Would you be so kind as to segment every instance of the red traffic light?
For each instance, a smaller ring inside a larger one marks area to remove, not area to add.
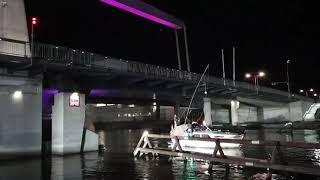
[[[32,24],[35,25],[37,24],[37,19],[38,18],[34,17],[32,19]]]

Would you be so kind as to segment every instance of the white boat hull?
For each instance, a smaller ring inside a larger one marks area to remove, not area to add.
[[[202,141],[188,140],[180,140],[179,143],[183,151],[195,152],[199,153],[210,154],[212,155],[215,147],[215,142]],[[242,155],[242,151],[240,149],[240,144],[232,143],[220,143],[220,144],[225,155],[230,156],[240,156]],[[174,147],[172,145],[174,140],[173,139],[169,146],[170,148]]]

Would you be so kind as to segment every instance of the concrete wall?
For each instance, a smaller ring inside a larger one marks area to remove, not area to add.
[[[29,42],[29,38],[28,33],[26,17],[24,4],[24,0],[6,0],[5,3],[0,4],[0,38],[4,38],[17,40],[27,42]],[[30,55],[30,51],[29,46],[25,46],[24,44],[14,43],[10,42],[0,41],[0,53],[19,55],[17,56],[23,56],[27,53],[28,57]]]
[[[234,113],[237,113],[237,123],[254,122],[273,122],[296,121],[302,121],[304,113],[308,110],[312,102],[300,101],[296,101],[298,102],[294,102],[280,106],[275,106],[257,107],[246,105],[240,102],[238,110],[234,108]],[[230,109],[223,108],[223,106],[215,105],[212,108],[211,116],[212,116],[213,123],[229,123],[230,115]]]
[[[240,103],[240,108],[238,110],[238,121],[239,123],[250,122],[256,122],[258,121],[257,114],[257,107],[247,106]]]
[[[25,10],[24,4],[24,0],[6,0],[6,5],[0,5],[0,10],[1,8],[0,15],[0,37],[11,39],[13,39],[27,42],[29,40],[28,35],[27,24]]]
[[[174,119],[174,107],[172,106],[160,106],[160,120],[162,120],[173,121]]]
[[[41,78],[35,79],[5,76],[0,76],[0,116],[1,114],[0,123],[0,157],[7,157],[7,155],[24,155],[35,154],[39,155],[41,152],[41,143],[42,111],[42,82]],[[22,97],[14,97],[14,91],[22,91]]]
[[[61,154],[78,153],[80,152],[81,142],[84,124],[85,118],[85,95],[80,94],[80,107],[69,107],[69,98],[72,93],[60,93],[55,95],[54,104],[52,111],[52,154]],[[87,131],[86,142],[89,142],[85,144],[86,150],[98,150],[98,138],[97,134],[90,132],[92,131]]]
[[[263,108],[263,111],[264,121],[274,122],[275,121],[279,122],[280,121],[301,121],[303,118],[304,113],[306,112],[312,103],[310,102],[300,101],[296,101],[298,102],[294,102],[287,104],[289,105],[278,107],[271,107]]]
[[[90,119],[93,122],[114,122],[133,121],[137,121],[141,120],[154,119],[156,115],[156,114],[153,110],[153,106],[140,106],[128,107],[128,105],[117,105],[109,106],[97,107],[93,104],[91,104],[86,106],[86,119]]]
[[[212,122],[215,123],[229,123],[230,121],[230,116],[229,109],[218,108],[214,108],[214,110],[213,108],[211,112],[212,118]]]
[[[311,102],[299,101],[295,102],[289,104],[290,110],[290,117],[291,121],[301,121],[303,118],[303,116],[305,113],[309,108],[312,104]]]

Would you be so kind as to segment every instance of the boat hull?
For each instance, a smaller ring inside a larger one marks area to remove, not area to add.
[[[214,149],[216,145],[215,142],[202,141],[192,140],[179,140],[179,143],[183,151],[195,152],[200,153],[209,154],[213,154]],[[240,156],[242,155],[242,151],[240,149],[240,144],[232,143],[220,143],[220,145],[225,155],[232,156]],[[172,144],[176,140],[172,139],[172,143],[168,146],[171,148],[172,148]]]

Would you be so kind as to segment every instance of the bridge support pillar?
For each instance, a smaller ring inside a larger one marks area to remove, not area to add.
[[[231,103],[231,111],[230,109],[231,113],[231,122],[233,126],[234,124],[234,126],[238,124],[239,120],[238,114],[238,110],[239,108],[240,102],[235,100],[232,100]]]
[[[173,118],[174,116],[174,120],[178,126],[179,124],[180,126],[181,121],[182,123],[181,119],[182,119],[180,111],[180,104],[178,103],[177,102],[174,106],[174,113]]]
[[[257,107],[257,121],[260,122],[264,121],[264,111],[263,107]]]
[[[8,75],[0,75],[0,151],[0,159],[15,158],[18,156],[37,155],[41,155],[41,126],[42,86],[42,82],[41,78],[16,77]]]
[[[211,110],[211,99],[206,97],[204,98],[203,99],[204,103],[203,107],[204,115],[204,120],[207,126],[208,125],[212,125]]]
[[[81,147],[82,137],[84,130],[83,130],[85,122],[85,94],[78,94],[79,100],[78,104],[73,105],[71,98],[72,93],[59,93],[55,94],[54,101],[55,102],[52,108],[52,153],[62,155],[72,153],[80,153]],[[84,146],[83,151],[91,151],[98,150],[98,135],[88,129],[85,134],[84,141]]]

